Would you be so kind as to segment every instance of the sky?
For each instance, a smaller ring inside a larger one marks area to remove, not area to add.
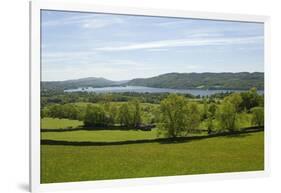
[[[260,23],[238,22],[162,17],[158,17],[123,15],[92,13],[52,11],[45,10],[41,12],[41,57],[42,81],[51,81],[75,79],[89,77],[101,77],[112,80],[129,80],[135,78],[146,78],[166,73],[177,72],[181,73],[188,72],[264,72],[264,26]]]

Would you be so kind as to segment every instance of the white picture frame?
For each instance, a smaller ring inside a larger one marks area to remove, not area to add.
[[[180,10],[148,9],[128,7],[120,7],[102,6],[98,5],[68,2],[58,2],[45,0],[43,1],[34,1],[30,2],[30,90],[30,164],[30,192],[38,192],[60,190],[69,190],[87,188],[91,188],[144,185],[151,184],[160,184],[184,182],[227,179],[232,179],[268,176],[270,172],[269,148],[270,146],[270,85],[269,86],[270,78],[270,18],[267,16],[218,13],[199,12]],[[56,10],[71,11],[88,12],[109,13],[135,15],[175,17],[201,19],[220,20],[233,21],[256,22],[264,23],[264,49],[265,51],[264,56],[265,88],[265,144],[264,171],[245,172],[241,172],[218,174],[207,174],[165,177],[153,177],[137,179],[107,180],[98,181],[76,182],[45,184],[40,184],[40,78],[41,74],[40,59],[41,42],[40,37],[40,10]]]

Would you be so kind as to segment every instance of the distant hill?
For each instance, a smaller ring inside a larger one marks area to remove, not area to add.
[[[245,90],[254,87],[261,90],[264,89],[264,73],[258,72],[251,73],[247,72],[242,72],[238,73],[169,73],[149,78],[139,78],[130,80],[122,81],[115,81],[109,80],[102,78],[91,77],[73,80],[59,81],[42,81],[41,85],[43,90],[58,90],[73,89],[81,87],[97,87],[120,86],[120,85],[125,86],[129,85],[132,86],[142,86],[160,88],[187,89],[232,89]]]
[[[157,76],[149,78],[140,78],[134,79],[125,84],[128,84],[126,85],[141,86],[153,87],[162,88],[187,89],[195,88],[202,89],[248,89],[252,87],[256,87],[258,89],[264,89],[264,73],[258,72],[251,73],[247,72],[241,72],[239,73],[172,73],[164,74]]]
[[[108,80],[104,78],[88,77],[89,78],[84,78],[72,80],[60,81],[42,81],[42,83],[41,85],[44,90],[58,90],[73,89],[81,87],[101,87],[112,86],[116,84],[116,82],[109,80]]]

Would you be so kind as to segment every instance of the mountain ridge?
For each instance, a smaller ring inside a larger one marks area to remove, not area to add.
[[[162,88],[187,89],[197,88],[200,89],[248,89],[252,87],[255,87],[259,89],[264,89],[264,72],[239,72],[237,73],[231,72],[211,73],[213,72],[195,73],[196,72],[190,73],[180,73],[174,72],[172,73],[168,73],[148,78],[141,78],[133,79],[127,83],[127,85],[138,86],[142,86]]]
[[[209,72],[198,73],[194,72],[190,73],[184,73],[172,72],[170,73],[160,74],[160,75],[147,78],[137,78],[129,80],[119,81],[114,81],[106,79],[102,77],[88,77],[84,78],[67,80],[63,81],[42,81],[41,83],[43,90],[58,90],[73,89],[81,87],[97,87],[120,86],[142,86],[160,88],[187,89],[238,89],[245,90],[250,88],[255,87],[260,90],[264,89],[264,72],[221,72],[217,73]]]

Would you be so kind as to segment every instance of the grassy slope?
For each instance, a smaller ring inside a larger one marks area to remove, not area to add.
[[[41,128],[46,129],[53,129],[70,128],[68,127],[75,128],[83,125],[83,121],[73,120],[66,119],[50,118],[44,118],[42,119],[41,120]]]
[[[183,143],[167,144],[152,143],[129,145],[103,146],[61,146],[41,145],[41,167],[41,183],[62,182],[124,178],[173,175],[194,174],[225,172],[250,171],[255,170],[263,170],[264,166],[264,142],[264,137],[263,132],[259,132],[250,134],[232,137],[219,137],[192,141]]]

